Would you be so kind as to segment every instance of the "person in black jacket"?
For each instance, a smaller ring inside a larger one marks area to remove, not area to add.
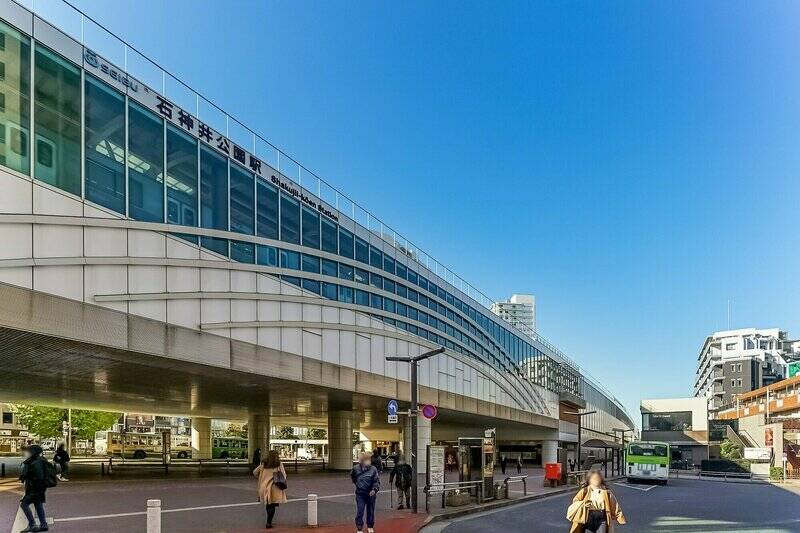
[[[389,481],[390,485],[394,481],[395,485],[398,490],[399,498],[399,505],[398,509],[404,509],[403,498],[405,495],[405,503],[406,507],[411,508],[410,497],[410,490],[413,478],[413,472],[411,466],[405,462],[403,456],[398,455],[393,469],[390,473]]]
[[[375,518],[375,511],[376,495],[380,488],[380,480],[378,472],[376,468],[370,464],[370,456],[366,453],[360,453],[359,462],[351,471],[351,479],[355,486],[355,492],[357,508],[357,512],[355,520],[357,531],[362,531],[364,523],[364,512],[366,508],[368,533],[373,533]]]
[[[375,449],[370,459],[371,465],[375,467],[379,474],[381,474],[384,468],[383,461],[377,449]]]
[[[69,481],[67,477],[69,469],[70,456],[66,449],[64,444],[60,443],[57,448],[54,457],[53,461],[60,466],[60,472],[57,478],[61,481]]]
[[[42,447],[34,444],[24,448],[25,458],[21,466],[20,481],[24,482],[25,493],[20,502],[20,506],[28,522],[28,527],[21,533],[49,531],[46,519],[44,507],[45,499],[47,472],[46,460],[42,456]],[[30,509],[33,504],[41,526],[36,526],[33,515]]]

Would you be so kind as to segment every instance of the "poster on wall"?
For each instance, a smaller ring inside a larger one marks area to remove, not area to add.
[[[774,429],[769,427],[764,430],[765,439],[764,437],[766,447],[770,447],[773,446],[774,442],[773,430]]]
[[[428,478],[427,482],[429,486],[434,485],[443,484],[445,481],[445,446],[428,445]]]

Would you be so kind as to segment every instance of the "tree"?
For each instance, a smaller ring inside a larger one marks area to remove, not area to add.
[[[327,438],[327,433],[326,429],[322,428],[310,428],[308,431],[308,440],[323,440]]]
[[[721,457],[731,460],[736,460],[742,458],[742,449],[736,444],[729,439],[725,439],[720,446],[720,453]]]
[[[25,425],[30,433],[42,439],[63,437],[63,423],[69,419],[68,409],[53,407],[17,404],[14,408],[20,421]],[[94,440],[95,432],[108,429],[120,418],[120,413],[72,409],[72,434],[74,438]]]
[[[276,437],[279,439],[295,439],[296,437],[294,433],[294,428],[290,426],[278,426],[276,430]]]

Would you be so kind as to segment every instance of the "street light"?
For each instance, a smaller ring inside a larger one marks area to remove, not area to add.
[[[417,437],[418,431],[417,422],[418,408],[417,365],[419,361],[424,360],[441,353],[445,351],[444,347],[439,348],[413,357],[403,357],[393,356],[385,357],[386,361],[405,362],[410,364],[411,407],[409,411],[409,415],[411,423],[412,452],[412,464],[413,476],[411,490],[413,514],[418,512],[418,497],[417,493],[418,477],[418,441]]]
[[[582,422],[582,417],[589,415],[594,414],[598,411],[590,411],[586,412],[565,412],[565,414],[570,415],[577,416],[577,456],[577,461],[578,465],[582,470],[581,455],[581,444]]]

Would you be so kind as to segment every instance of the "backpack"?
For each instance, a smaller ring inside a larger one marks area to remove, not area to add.
[[[45,481],[45,485],[48,489],[57,486],[58,482],[56,465],[53,463],[43,458],[41,459],[44,464]]]

